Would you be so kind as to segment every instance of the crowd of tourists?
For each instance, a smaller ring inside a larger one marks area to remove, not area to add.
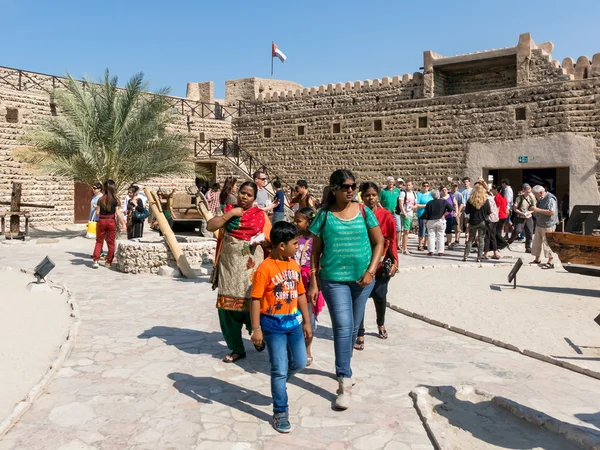
[[[500,258],[500,252],[524,234],[526,252],[534,256],[533,262],[548,270],[554,267],[552,254],[544,236],[558,224],[557,199],[542,187],[524,184],[515,199],[508,179],[490,187],[481,177],[471,185],[470,177],[433,190],[426,181],[417,192],[412,182],[390,176],[382,188],[375,182],[364,182],[359,186],[352,171],[340,169],[332,173],[320,201],[311,193],[306,180],[299,180],[294,188],[285,193],[279,180],[271,180],[273,192],[269,194],[267,174],[261,169],[239,187],[235,177],[228,177],[222,185],[214,184],[205,194],[212,216],[205,226],[209,232],[218,232],[214,269],[211,278],[213,289],[217,289],[217,307],[220,327],[229,351],[222,362],[234,363],[247,357],[241,331],[247,330],[257,351],[268,350],[271,372],[271,386],[273,401],[273,426],[280,432],[290,432],[286,383],[291,376],[313,362],[311,343],[319,315],[326,304],[332,321],[335,368],[338,385],[335,407],[342,410],[350,407],[353,383],[351,362],[354,350],[361,351],[365,348],[365,310],[368,298],[373,298],[379,339],[388,339],[385,321],[388,282],[398,272],[399,255],[407,255],[409,235],[414,230],[417,234],[417,252],[444,257],[446,248],[456,250],[464,231],[464,261],[476,246],[477,260]],[[108,180],[102,188],[95,184],[95,213],[98,221],[94,263],[96,268],[104,240],[108,242],[107,264],[112,263],[117,220],[127,230],[128,238],[142,235],[146,202],[135,184],[131,186],[123,203],[116,197],[114,182]],[[288,204],[294,214],[285,213]],[[542,252],[548,260],[542,265]]]

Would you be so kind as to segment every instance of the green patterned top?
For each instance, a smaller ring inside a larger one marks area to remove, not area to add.
[[[379,226],[378,220],[369,208],[364,207],[364,214],[359,210],[358,214],[352,219],[344,220],[337,217],[328,210],[320,210],[310,227],[310,232],[323,241],[323,250],[321,258],[321,267],[320,278],[325,280],[341,282],[358,281],[368,268],[372,255],[372,249],[367,229]]]

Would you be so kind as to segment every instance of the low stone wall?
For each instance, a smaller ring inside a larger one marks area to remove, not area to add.
[[[118,241],[118,258],[120,271],[127,273],[151,273],[156,274],[161,266],[165,266],[176,267],[177,265],[172,253],[162,238],[158,239],[143,239],[137,240]],[[192,268],[197,268],[203,265],[213,264],[216,244],[216,239],[192,237],[178,237],[181,248],[189,263]]]

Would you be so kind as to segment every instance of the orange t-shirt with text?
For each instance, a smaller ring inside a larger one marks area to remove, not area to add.
[[[251,296],[253,298],[261,299],[260,303],[261,307],[260,314],[273,315],[296,315],[298,311],[298,296],[306,293],[306,291],[302,281],[300,268],[296,261],[291,258],[286,261],[281,261],[268,257],[259,266],[254,275]]]

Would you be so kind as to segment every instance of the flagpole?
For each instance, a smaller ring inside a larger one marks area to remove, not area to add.
[[[273,62],[273,49],[274,41],[272,41],[271,54],[271,80],[273,77],[273,71],[274,67]]]

